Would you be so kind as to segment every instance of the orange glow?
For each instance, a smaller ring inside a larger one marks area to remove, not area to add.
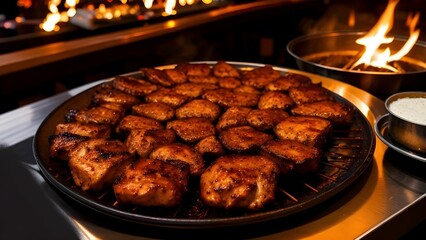
[[[378,21],[372,29],[363,37],[356,40],[356,43],[365,46],[364,54],[358,60],[350,69],[353,69],[357,66],[364,64],[367,66],[372,66],[380,68],[385,68],[393,72],[397,72],[398,70],[388,64],[389,62],[399,60],[409,52],[416,42],[420,34],[420,30],[415,28],[419,18],[418,12],[414,17],[409,16],[407,20],[407,24],[410,30],[410,34],[409,38],[403,47],[397,52],[393,54],[390,48],[383,49],[379,49],[382,44],[390,44],[395,38],[386,36],[393,27],[394,16],[394,12],[399,0],[389,0],[387,7]]]

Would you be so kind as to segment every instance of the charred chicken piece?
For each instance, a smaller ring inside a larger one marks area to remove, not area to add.
[[[354,116],[354,108],[351,106],[340,102],[334,101],[321,101],[300,105],[292,109],[291,112],[296,115],[309,116],[324,118],[332,122],[333,125],[340,126],[346,126],[350,124]]]
[[[177,84],[183,83],[187,81],[187,78],[185,74],[181,71],[177,69],[164,69],[163,71],[165,72],[170,79],[172,81]]]
[[[259,149],[258,148],[262,145],[268,141],[272,140],[272,136],[266,133],[256,130],[249,126],[243,126],[239,127],[233,127],[222,131],[219,135],[219,139],[223,146],[229,150],[239,152],[246,152]]]
[[[214,125],[208,119],[204,118],[187,118],[185,119],[180,119],[171,121],[167,123],[166,128],[174,130],[181,139],[186,142],[193,143],[199,141],[204,138],[210,136],[215,135],[216,131]]]
[[[281,92],[271,91],[264,93],[259,99],[258,106],[259,109],[280,109],[284,110],[288,109],[294,105],[294,103],[290,96]]]
[[[120,175],[129,164],[131,164],[132,158],[131,154],[128,152],[125,144],[117,140],[95,139],[90,139],[80,143],[70,152],[70,158],[68,163],[75,183],[78,186],[83,190],[90,190],[97,191],[102,190],[111,185],[116,178]]]
[[[205,164],[203,159],[200,153],[193,148],[187,145],[180,143],[171,143],[173,144],[164,145],[155,149],[151,153],[149,157],[151,159],[159,160],[168,162],[181,161],[185,163],[189,164],[189,170],[191,175],[195,176],[199,176],[205,169]]]
[[[132,154],[136,154],[143,158],[145,158],[156,148],[160,146],[165,144],[169,144],[175,142],[176,138],[176,134],[173,130],[165,129],[146,130],[140,129],[131,130],[125,142],[129,152]]]
[[[180,107],[176,110],[176,117],[179,119],[189,118],[196,117],[206,118],[213,122],[213,121],[219,117],[220,113],[220,108],[218,105],[207,100],[201,99],[196,99],[187,103]]]
[[[68,122],[70,123],[60,123],[56,125],[54,134],[68,133],[85,137],[92,138],[109,138],[111,131],[111,130],[110,126],[106,125],[89,123],[73,122]]]
[[[131,130],[136,129],[147,130],[151,130],[164,129],[163,125],[159,122],[153,119],[140,116],[131,115],[127,115],[120,121],[116,129],[116,132],[121,134],[125,134],[130,132]]]
[[[157,91],[150,94],[146,96],[145,100],[148,102],[157,102],[166,104],[174,108],[176,108],[180,106],[184,103],[189,99],[188,97],[180,94],[171,89],[162,88]]]
[[[64,133],[54,134],[56,135],[51,135],[48,140],[49,150],[49,156],[52,158],[61,160],[68,161],[70,157],[69,154],[72,149],[80,143],[89,139],[90,138],[86,136],[82,136],[74,134],[67,132],[62,132]]]
[[[155,91],[159,88],[155,85],[149,82],[139,79],[133,77],[123,76],[117,76],[113,79],[112,83],[113,87],[117,89],[132,95],[137,96],[146,96],[146,95]]]
[[[219,78],[218,83],[218,85],[222,88],[234,89],[238,87],[242,84],[240,80],[234,77],[222,77],[224,78]]]
[[[68,112],[65,117],[68,122],[76,121],[81,123],[88,124],[98,124],[113,125],[117,124],[122,116],[122,112],[120,112],[104,107],[99,106],[97,107],[92,107],[79,110],[73,109]]]
[[[188,81],[194,83],[214,84],[217,84],[218,82],[218,78],[214,76],[210,75],[206,76],[188,76]]]
[[[322,151],[318,148],[307,146],[297,141],[289,140],[281,140],[279,141],[270,141],[262,146],[262,155],[278,163],[280,167],[281,174],[286,175],[293,173],[300,174],[305,174],[315,172],[317,172],[319,168],[319,163],[322,157]]]
[[[242,77],[242,83],[245,85],[251,86],[260,89],[262,89],[267,85],[277,79],[281,76],[279,71],[273,69],[272,66],[267,65],[262,67],[261,67],[245,72],[244,73]]]
[[[250,108],[240,107],[231,107],[226,110],[220,117],[217,124],[216,123],[216,128],[219,130],[223,130],[232,127],[248,125],[247,117],[251,110]]]
[[[218,156],[223,154],[224,153],[224,149],[222,145],[216,137],[217,136],[210,136],[201,140],[196,144],[194,148],[203,155]]]
[[[329,100],[333,100],[333,99],[332,95],[328,92],[328,90],[317,84],[314,84],[304,87],[289,88],[289,95],[297,105],[314,102],[321,101]]]
[[[283,76],[268,84],[265,88],[266,90],[271,91],[287,91],[291,88],[297,87],[308,86],[313,83],[309,77],[299,74],[292,73],[288,73]]]
[[[322,147],[326,142],[332,131],[332,127],[331,122],[325,119],[316,117],[294,116],[289,116],[276,125],[274,131],[277,137],[282,140],[294,140],[302,143],[309,146]]]
[[[166,104],[158,102],[153,102],[149,103],[144,103],[132,106],[132,113],[136,115],[151,118],[158,121],[162,122],[167,121],[174,117],[175,113],[175,110],[170,106]]]
[[[288,113],[283,110],[279,109],[254,109],[249,112],[249,113],[247,117],[247,121],[249,125],[258,130],[262,131],[270,129],[272,129],[280,122],[289,116]]]
[[[142,76],[146,78],[149,81],[155,84],[160,85],[164,87],[170,87],[174,85],[176,83],[175,82],[171,80],[167,74],[162,70],[154,68],[141,68],[140,71]]]
[[[205,63],[181,63],[176,66],[176,70],[177,69],[183,72],[188,76],[206,76],[210,75],[211,71],[211,69],[209,65]]]
[[[213,84],[197,83],[184,83],[176,86],[172,89],[177,93],[186,96],[190,98],[197,98],[201,96],[205,91],[209,90],[213,90],[218,88],[218,86]]]
[[[113,190],[118,202],[122,204],[131,204],[141,206],[171,207],[180,204],[184,196],[187,191],[189,179],[189,174],[188,165],[182,163],[178,165],[156,160],[148,159],[139,159],[126,169],[123,175],[113,184]]]
[[[232,107],[253,107],[257,105],[259,97],[259,95],[255,94],[248,93],[234,92],[229,89],[219,89],[215,90],[210,90],[206,92],[202,95],[203,98],[215,103],[219,105],[220,106],[227,108]]]
[[[139,103],[140,100],[137,97],[106,85],[104,85],[101,89],[97,90],[94,95],[93,98],[94,103],[99,105],[105,103],[116,103],[121,104],[124,108],[128,109],[129,108],[133,105]]]
[[[280,172],[277,164],[261,156],[247,155],[233,155],[229,156],[224,156],[219,158],[209,166],[201,176],[200,181],[200,195],[202,200],[208,206],[226,209],[230,209],[239,208],[253,210],[259,210],[275,200],[275,196],[277,188],[277,182]]]
[[[223,78],[227,77],[236,78],[240,78],[241,76],[241,75],[238,69],[224,61],[218,61],[213,67],[213,74],[217,77]]]

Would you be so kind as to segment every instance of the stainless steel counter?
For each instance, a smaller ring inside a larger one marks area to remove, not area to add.
[[[53,212],[55,217],[48,215],[33,222],[24,221],[20,228],[24,230],[30,226],[42,229],[44,221],[50,221],[51,227],[49,231],[59,231],[55,224],[67,225],[67,229],[57,234],[65,239],[69,238],[90,239],[148,239],[214,237],[273,239],[395,239],[426,218],[426,184],[415,172],[419,162],[404,156],[388,148],[377,137],[373,164],[360,179],[343,191],[325,202],[294,217],[250,226],[209,230],[165,229],[125,222],[100,214],[79,205],[54,190],[42,177],[32,155],[31,140],[41,122],[54,108],[67,99],[100,82],[95,82],[0,115],[0,152],[2,171],[11,176],[12,163],[20,162],[19,167],[29,171],[29,177],[15,183],[23,187],[29,186],[40,195],[43,204],[27,208],[42,214],[48,210]],[[344,97],[358,107],[373,127],[377,118],[386,112],[383,101],[354,86],[312,74],[313,79],[321,81],[325,87]],[[28,205],[28,199],[23,199],[11,188],[3,189],[1,201],[12,202],[11,206],[0,206],[6,209],[22,209],[22,206],[13,206],[13,196]],[[0,220],[0,226],[8,226],[20,211],[7,211]],[[7,237],[13,233],[24,234],[5,227],[0,227],[0,238]],[[0,182],[11,181],[2,174]],[[405,162],[401,168],[400,161]],[[61,221],[55,220],[58,215]],[[20,217],[17,222],[23,222]]]

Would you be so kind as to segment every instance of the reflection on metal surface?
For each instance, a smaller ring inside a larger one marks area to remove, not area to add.
[[[426,163],[420,162],[414,159],[408,157],[391,149],[388,149],[385,154],[385,157],[383,161],[383,166],[385,173],[389,175],[393,179],[408,188],[419,193],[426,193],[426,179],[425,175],[426,169]]]

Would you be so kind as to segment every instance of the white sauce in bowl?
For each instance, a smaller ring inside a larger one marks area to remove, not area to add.
[[[406,98],[401,98],[394,101],[389,105],[389,110],[395,115],[410,122],[422,125],[426,125],[426,98],[417,97],[419,98],[414,98],[404,97]]]

